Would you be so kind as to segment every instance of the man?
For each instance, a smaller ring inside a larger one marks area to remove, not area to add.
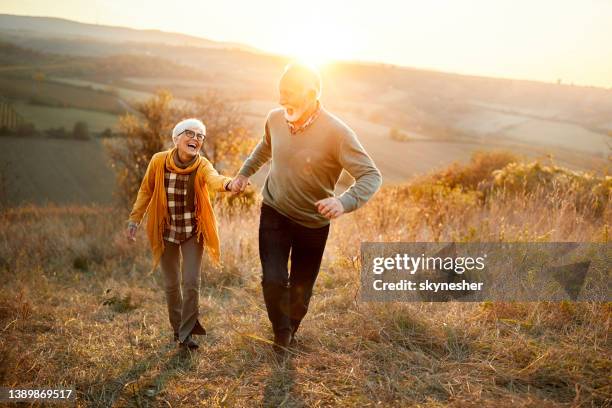
[[[290,344],[307,310],[315,281],[318,274],[329,230],[330,220],[360,208],[381,186],[381,174],[358,140],[354,132],[338,118],[320,105],[321,80],[317,71],[309,66],[293,63],[286,67],[279,84],[281,109],[272,110],[267,117],[264,136],[244,163],[229,187],[235,193],[245,191],[250,176],[271,159],[271,166],[262,190],[263,199],[259,230],[259,252],[263,271],[262,286],[265,303],[274,333],[275,349],[280,352]],[[336,198],[333,192],[343,168],[357,180],[348,190]],[[291,256],[291,270],[287,271],[289,256]]]

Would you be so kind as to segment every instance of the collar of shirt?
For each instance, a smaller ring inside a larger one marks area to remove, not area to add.
[[[316,120],[319,115],[321,111],[321,106],[319,101],[317,101],[317,106],[315,110],[303,124],[299,126],[295,126],[294,123],[290,122],[291,121],[286,121],[289,127],[291,134],[296,134],[304,130],[308,127]]]

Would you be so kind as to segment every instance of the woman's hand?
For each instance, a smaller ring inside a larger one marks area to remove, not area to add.
[[[128,242],[135,242],[136,240],[136,234],[138,226],[138,225],[132,222],[131,222],[128,224],[127,233]]]

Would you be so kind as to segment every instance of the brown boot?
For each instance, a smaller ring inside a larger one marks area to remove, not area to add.
[[[194,350],[198,348],[200,348],[199,347],[198,343],[194,341],[191,335],[189,335],[184,341],[180,343],[180,345],[181,347],[190,349]]]
[[[278,354],[285,354],[292,340],[292,334],[290,330],[284,330],[278,333],[275,333],[274,340],[274,347],[273,345],[274,351]]]

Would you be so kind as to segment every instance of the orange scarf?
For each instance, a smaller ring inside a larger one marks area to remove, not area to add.
[[[204,173],[204,166],[201,166],[203,158],[198,154],[194,163],[184,169],[177,166],[172,158],[178,148],[174,148],[166,152],[164,162],[157,166],[155,170],[155,187],[149,208],[149,221],[147,225],[147,232],[151,245],[154,258],[154,270],[161,258],[164,248],[163,232],[165,227],[169,225],[169,218],[167,206],[167,198],[164,186],[164,168],[178,174],[188,174],[196,170],[194,184],[196,228],[197,241],[203,243],[206,247],[214,264],[218,265],[220,261],[220,246],[215,216],[211,204]]]

